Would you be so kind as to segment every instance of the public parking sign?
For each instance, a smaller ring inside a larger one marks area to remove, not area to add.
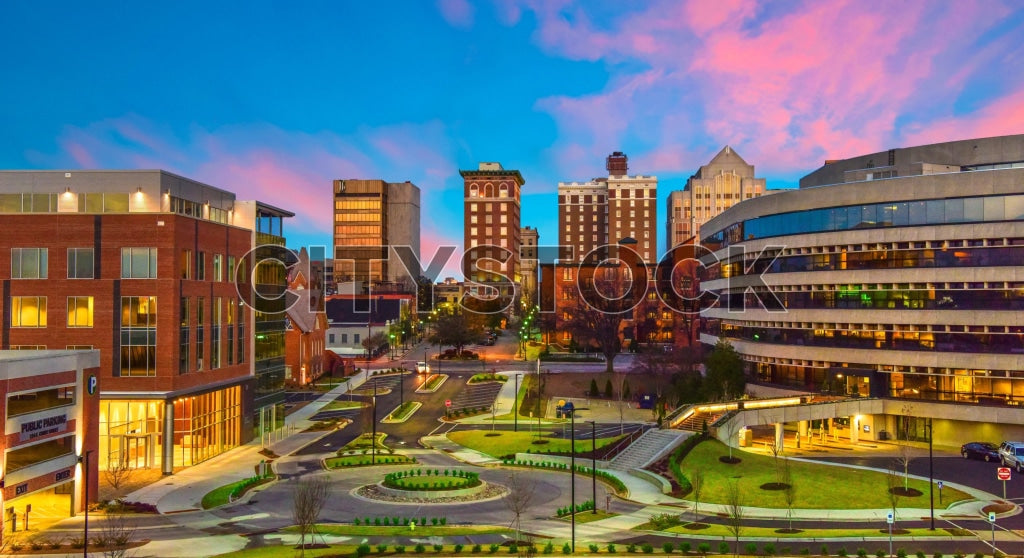
[[[997,470],[997,476],[998,480],[1006,481],[1011,479],[1011,469],[1007,467],[998,467]]]
[[[887,515],[886,519],[887,523],[891,525],[892,524],[894,523],[894,515],[892,512],[888,512]]]

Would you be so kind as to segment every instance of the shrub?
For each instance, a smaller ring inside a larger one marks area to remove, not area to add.
[[[476,553],[482,552],[481,551],[481,546],[480,544],[476,544],[472,547],[471,552]]]
[[[440,525],[445,526],[447,522],[447,518],[446,517],[442,517],[439,521]]]
[[[48,540],[46,544],[52,550],[59,550],[62,545],[62,538],[58,537],[54,538]]]
[[[385,517],[384,519],[383,517],[383,525],[385,526],[389,526],[390,524],[390,519],[389,517]]]
[[[85,544],[85,539],[82,537],[72,537],[70,540],[70,545],[75,549],[80,549],[84,548]]]
[[[591,552],[594,553],[598,553],[600,548],[599,545],[591,543],[588,547]]]
[[[887,555],[886,551],[880,549],[876,551],[876,558],[883,558]]]
[[[652,545],[648,543],[644,543],[641,547],[641,548],[643,552],[648,554],[653,553],[654,548],[653,545]]]
[[[710,550],[711,546],[710,543],[704,542],[698,544],[698,551],[702,554],[707,554]]]
[[[635,553],[636,551],[636,545],[634,544],[628,544],[626,550],[630,553]]]
[[[724,554],[730,553],[729,552],[729,545],[727,542],[723,541],[719,543],[719,553]]]
[[[489,553],[492,554],[496,553],[499,549],[501,545],[495,544],[491,544],[489,547]]]
[[[549,554],[553,553],[553,543],[549,541],[543,548],[542,552],[545,554]]]
[[[17,552],[21,551],[23,547],[23,543],[19,540],[12,540],[10,544],[10,549],[15,552]]]
[[[438,517],[437,519],[436,517],[431,519],[432,525],[435,526],[438,524]]]
[[[940,552],[936,552],[933,554],[933,558],[943,558],[943,554]]]
[[[866,549],[862,548],[858,548],[856,552],[858,557],[860,558],[864,558],[867,556],[868,552]]]
[[[364,556],[370,553],[372,548],[367,544],[364,543],[359,545],[356,549],[356,555],[360,557]]]
[[[356,526],[360,526],[361,523],[359,518],[355,518],[354,521],[354,525]]]
[[[607,545],[606,549],[608,553],[612,554],[616,552],[616,547],[615,545],[611,543]]]
[[[435,553],[441,553],[442,549],[444,548],[442,544],[433,544],[433,549]]]
[[[756,555],[757,553],[757,545],[754,543],[747,543],[745,546],[746,553],[750,555]]]
[[[572,548],[568,542],[565,542],[562,549],[563,554],[568,554],[572,553]]]
[[[984,558],[984,553],[982,552],[976,552],[975,554],[975,558]]]
[[[901,549],[897,549],[897,554],[898,558],[907,558],[907,552],[905,549],[899,548]]]
[[[453,553],[457,554],[462,552],[461,551],[463,550],[464,546],[461,544],[455,544],[453,547]]]
[[[425,552],[425,547],[421,542],[414,547],[414,552],[418,554],[423,554],[421,553]]]
[[[509,547],[509,553],[512,554],[518,554],[518,547],[515,543],[511,543]]]
[[[680,542],[679,548],[681,553],[687,554],[690,552],[692,547],[690,542],[689,541],[685,541],[681,543]]]
[[[821,555],[824,556],[829,556],[829,550],[827,545],[823,545],[821,548]]]
[[[667,554],[671,554],[673,552],[674,548],[674,544],[671,542],[665,542],[662,547],[663,551]]]
[[[811,550],[808,548],[804,548],[802,549],[801,550],[801,555],[809,555],[811,554]]]
[[[383,553],[387,550],[388,546],[387,544],[377,544],[376,547],[377,553]]]
[[[376,526],[380,526],[381,524],[381,520],[378,516],[377,518],[374,518],[374,525]]]
[[[771,556],[775,555],[776,551],[776,549],[774,543],[770,543],[765,544],[764,548],[764,552],[766,555]]]
[[[36,538],[34,538],[29,541],[29,545],[32,550],[37,551],[42,549],[43,545],[42,541]]]
[[[926,558],[926,554],[922,551],[919,550],[916,554],[916,557],[919,558]]]

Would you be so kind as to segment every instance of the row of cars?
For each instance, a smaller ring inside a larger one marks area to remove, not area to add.
[[[1024,442],[1017,442],[1005,441],[998,446],[987,442],[972,442],[962,445],[960,452],[963,458],[981,459],[987,462],[998,461],[1002,466],[1015,468],[1018,473],[1024,472]]]

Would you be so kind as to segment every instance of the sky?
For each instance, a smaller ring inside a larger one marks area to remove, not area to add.
[[[1017,0],[798,1],[696,0],[642,2],[538,0],[357,2],[19,2],[0,0],[0,169],[164,169],[296,212],[284,227],[290,246],[331,244],[333,178],[371,178],[415,182],[422,190],[422,250],[425,261],[439,244],[462,244],[462,182],[458,172],[494,160],[524,175],[522,224],[538,227],[542,243],[557,240],[557,182],[586,180],[604,174],[604,157],[614,150],[628,153],[631,173],[659,177],[659,247],[664,250],[665,198],[725,145],[731,145],[773,188],[796,187],[799,178],[824,162],[898,147],[1024,132],[1024,4]],[[443,275],[461,276],[454,257]]]

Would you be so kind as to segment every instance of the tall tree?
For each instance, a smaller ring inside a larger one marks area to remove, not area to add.
[[[429,339],[431,343],[435,343],[444,346],[452,346],[460,356],[465,346],[479,340],[483,330],[482,325],[472,324],[466,313],[454,311],[439,313],[436,320],[434,330]]]
[[[315,535],[315,527],[323,507],[329,495],[329,483],[326,477],[320,476],[310,476],[299,479],[293,490],[293,519],[300,531],[300,556],[304,556],[307,545],[306,540],[307,536],[311,538]]]
[[[743,363],[741,358],[730,343],[726,340],[720,339],[705,362],[706,374],[704,385],[706,398],[710,400],[725,400],[737,398],[743,394],[746,381],[743,370]]]

